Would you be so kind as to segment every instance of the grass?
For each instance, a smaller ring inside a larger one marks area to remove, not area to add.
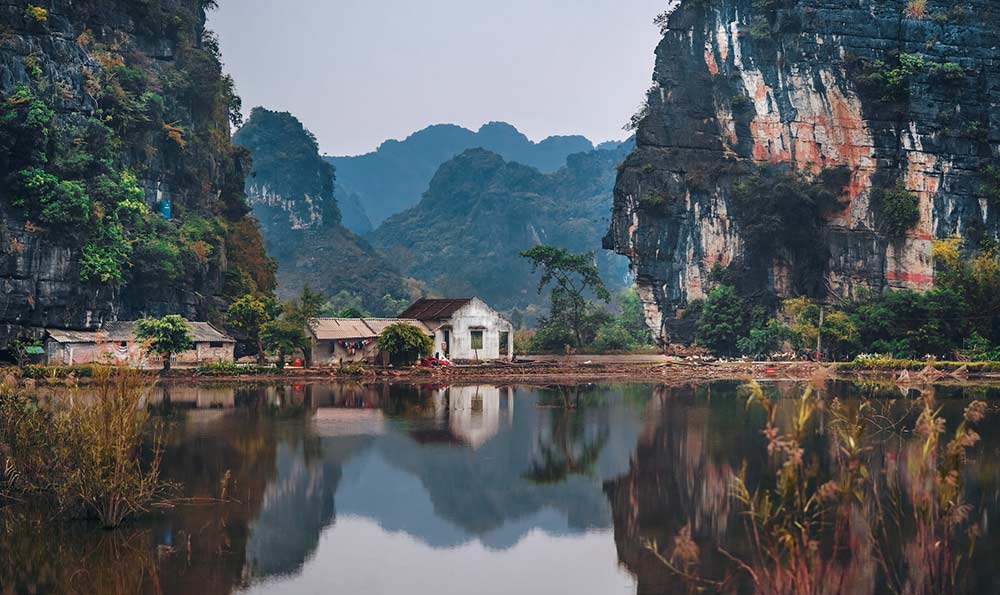
[[[867,358],[858,358],[851,362],[837,364],[839,371],[875,371],[894,372],[906,370],[911,371],[919,371],[929,366],[938,371],[946,373],[958,371],[963,368],[967,369],[970,373],[1000,373],[1000,362],[990,361],[975,361],[969,362],[900,359],[889,357],[871,357]]]
[[[158,427],[151,421],[146,404],[154,381],[140,370],[122,366],[93,366],[93,385],[86,395],[74,389],[68,401],[48,402],[39,398],[30,379],[20,384],[9,376],[0,386],[0,499],[38,506],[58,517],[96,519],[105,528],[117,527],[126,520],[166,505],[176,487],[160,478],[161,442]]]
[[[732,554],[720,544],[714,551],[730,563],[722,576],[702,576],[700,571],[704,548],[693,540],[689,524],[675,536],[672,551],[661,551],[653,541],[645,545],[667,568],[694,587],[708,587],[719,593],[747,581],[754,592],[774,594],[854,593],[874,579],[884,593],[966,593],[966,579],[974,554],[981,512],[966,501],[965,467],[980,439],[974,428],[985,421],[988,404],[972,400],[951,433],[931,392],[913,401],[886,402],[823,400],[810,388],[795,400],[773,400],[755,382],[743,387],[748,407],[760,407],[766,414],[763,430],[769,465],[753,486],[747,479],[746,465],[732,478],[731,495],[742,512],[744,541],[750,546]]]

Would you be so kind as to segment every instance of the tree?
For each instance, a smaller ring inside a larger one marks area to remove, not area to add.
[[[594,310],[587,296],[592,294],[604,302],[610,301],[610,295],[601,278],[592,253],[573,254],[562,248],[540,245],[519,254],[532,262],[532,272],[543,271],[538,286],[538,294],[542,292],[547,285],[554,282],[555,286],[551,293],[551,309],[547,324],[563,325],[570,328],[577,348],[585,345],[584,335],[597,329],[588,329],[590,320],[588,310]]]
[[[387,327],[378,339],[380,349],[389,355],[391,361],[395,364],[409,365],[418,358],[424,356],[429,356],[433,350],[433,339],[427,335],[423,331],[411,324],[402,322],[393,324]]]
[[[300,321],[290,317],[286,314],[276,319],[269,321],[262,325],[260,333],[262,345],[267,349],[278,353],[278,368],[283,369],[285,365],[285,358],[299,349],[305,349],[305,338]]]
[[[149,348],[163,357],[163,371],[169,371],[172,355],[190,349],[192,345],[191,336],[191,330],[187,320],[179,315],[168,315],[161,318],[144,318],[136,322],[135,333],[137,338],[148,342]]]
[[[275,304],[271,298],[261,298],[251,294],[247,294],[234,301],[227,310],[225,317],[227,324],[237,331],[245,335],[248,340],[253,342],[257,348],[257,360],[259,364],[265,364],[265,352],[261,334],[262,326],[274,319]]]
[[[737,353],[739,339],[744,336],[746,303],[737,295],[734,286],[720,285],[711,291],[704,301],[702,316],[697,326],[697,342],[715,353],[722,355],[733,355]]]
[[[285,309],[289,323],[298,325],[302,339],[300,344],[308,368],[312,366],[312,355],[311,342],[307,338],[317,318],[321,316],[327,301],[324,295],[311,289],[307,284],[302,290],[298,298],[286,304]]]

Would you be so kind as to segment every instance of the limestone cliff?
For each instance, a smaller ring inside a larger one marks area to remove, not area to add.
[[[342,216],[335,195],[335,167],[320,156],[316,139],[295,116],[286,112],[277,112],[258,107],[234,136],[234,142],[251,153],[253,167],[246,181],[246,192],[254,213],[259,220],[268,252],[277,262],[278,294],[288,299],[308,285],[341,303],[350,296],[352,302],[358,299],[363,310],[378,315],[396,315],[400,302],[407,302],[411,296],[405,280],[391,263],[376,253],[372,246],[342,225]]]
[[[663,31],[647,105],[637,116],[637,147],[622,168],[617,181],[612,226],[604,245],[631,258],[651,326],[669,341],[675,312],[705,294],[720,265],[736,278],[750,279],[760,289],[782,298],[802,294],[833,300],[867,289],[908,288],[922,291],[933,286],[932,239],[959,233],[976,241],[997,237],[997,176],[992,168],[1000,154],[1000,4],[992,0],[907,2],[903,0],[682,0],[658,19]],[[820,187],[836,195],[836,207],[812,210],[812,221],[791,225],[771,193],[810,196],[808,189]],[[913,216],[901,226],[891,197],[914,198]],[[811,236],[811,246],[793,245],[790,236]],[[811,266],[816,283],[805,283]]]
[[[265,256],[256,223],[248,215],[243,192],[245,153],[232,147],[229,136],[230,121],[239,121],[239,101],[221,68],[218,42],[205,28],[205,0],[73,0],[0,3],[0,285],[0,349],[18,335],[37,334],[45,327],[92,329],[104,321],[177,312],[193,319],[217,318],[231,296],[248,291],[271,291],[274,267]]]

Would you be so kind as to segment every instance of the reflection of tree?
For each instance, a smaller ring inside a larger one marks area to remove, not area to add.
[[[532,461],[531,468],[523,475],[526,479],[538,483],[561,483],[570,475],[593,475],[593,470],[608,439],[608,431],[604,428],[595,436],[588,440],[585,419],[582,411],[578,407],[571,410],[565,409],[560,412],[553,412],[551,418],[551,430],[547,444],[543,438],[539,439],[538,447],[540,460]]]
[[[596,436],[588,438],[586,420],[582,409],[588,399],[582,399],[580,387],[570,387],[558,391],[558,396],[563,406],[552,413],[549,419],[551,427],[548,437],[540,437],[538,441],[538,457],[532,461],[530,469],[524,474],[524,478],[535,483],[561,483],[571,475],[593,475],[593,470],[608,440],[608,430],[603,428]]]

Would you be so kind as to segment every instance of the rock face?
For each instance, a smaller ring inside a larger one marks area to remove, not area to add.
[[[278,294],[290,298],[307,285],[332,297],[344,292],[360,300],[365,310],[377,315],[396,315],[396,300],[406,301],[411,297],[402,277],[390,263],[376,253],[372,247],[341,224],[342,217],[335,195],[335,167],[320,157],[316,140],[294,115],[257,107],[234,137],[234,142],[250,151],[254,167],[246,182],[246,194],[260,223],[267,250],[277,263]]]
[[[757,267],[764,272],[762,289],[784,298],[806,293],[794,283],[798,264],[779,240],[768,254],[754,253],[747,244],[748,214],[763,215],[734,199],[742,182],[764,169],[808,182],[836,170],[845,175],[836,188],[842,207],[823,214],[815,235],[816,250],[822,255],[822,289],[813,296],[830,300],[856,295],[859,290],[928,289],[933,285],[932,239],[959,233],[975,242],[997,237],[997,188],[991,188],[989,168],[1000,156],[1000,5],[992,0],[928,1],[924,10],[903,0],[682,0],[660,19],[663,31],[647,105],[637,118],[637,145],[617,179],[612,225],[604,245],[630,258],[652,329],[668,342],[676,311],[706,294],[719,265],[737,273]],[[916,199],[919,215],[903,236],[887,233],[893,214],[881,196],[894,189]]]
[[[91,329],[106,321],[177,312],[192,319],[216,319],[231,296],[244,291],[271,291],[274,271],[263,250],[255,222],[249,218],[242,191],[245,156],[229,143],[230,117],[239,114],[231,80],[222,73],[216,40],[205,29],[204,1],[196,0],[157,0],[141,3],[122,0],[38,1],[32,5],[22,2],[0,4],[0,189],[0,351],[18,335],[39,335],[44,327]]]

